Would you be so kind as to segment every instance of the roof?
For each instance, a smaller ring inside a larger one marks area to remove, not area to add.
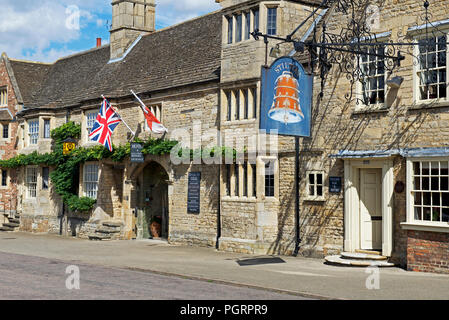
[[[215,12],[198,18],[142,36],[125,58],[117,62],[109,63],[110,57],[110,46],[108,45],[63,58],[50,65],[40,65],[15,61],[13,65],[14,71],[20,74],[20,79],[26,79],[26,74],[33,74],[32,81],[18,80],[20,88],[26,97],[25,107],[32,108],[43,107],[47,108],[73,106],[79,105],[83,101],[97,99],[104,95],[108,97],[120,97],[130,95],[130,88],[138,93],[145,92],[152,92],[176,87],[211,81],[219,81],[221,61],[221,27],[222,21],[220,12]],[[41,81],[40,87],[36,84]]]
[[[10,64],[13,70],[16,81],[22,97],[23,102],[26,106],[32,102],[32,95],[42,84],[47,74],[51,67],[51,65],[42,63],[21,61],[20,60],[10,59]]]
[[[0,108],[0,121],[9,121],[13,120],[13,116],[9,110],[8,108]]]

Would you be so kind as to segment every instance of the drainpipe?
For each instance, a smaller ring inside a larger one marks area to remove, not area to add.
[[[299,181],[299,137],[295,137],[295,223],[296,230],[295,249],[293,255],[295,258],[298,254],[300,247],[301,240],[300,235],[300,210]]]
[[[217,219],[217,229],[216,248],[218,251],[219,247],[219,240],[221,237],[221,174],[222,160],[218,166],[218,198]],[[218,123],[221,124],[221,88],[219,88],[218,91],[218,112],[217,112],[219,120]],[[221,139],[220,130],[218,130],[218,143],[221,147]]]

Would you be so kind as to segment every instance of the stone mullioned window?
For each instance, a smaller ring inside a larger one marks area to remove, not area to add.
[[[251,8],[253,9],[244,10],[241,12],[230,15],[226,17],[227,29],[227,43],[229,44],[241,42],[241,41],[250,39],[250,33],[254,30],[259,28],[259,8]]]
[[[229,90],[225,90],[226,104],[226,121],[243,120],[251,119],[255,119],[257,115],[257,101],[258,103],[257,91],[255,87],[248,87],[250,88],[245,88]]]

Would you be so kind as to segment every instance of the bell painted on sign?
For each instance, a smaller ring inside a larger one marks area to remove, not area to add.
[[[271,108],[268,113],[268,116],[273,120],[285,123],[285,124],[292,123],[296,123],[300,122],[305,118],[300,106],[299,91],[299,84],[290,71],[284,71],[276,80],[274,91],[275,93]]]

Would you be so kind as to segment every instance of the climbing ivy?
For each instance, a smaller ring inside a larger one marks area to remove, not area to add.
[[[21,154],[7,160],[0,160],[0,168],[16,168],[31,165],[43,165],[55,167],[50,176],[53,187],[56,193],[61,196],[63,203],[67,205],[70,210],[80,212],[87,212],[92,209],[96,201],[88,197],[79,197],[76,193],[77,186],[76,183],[79,172],[80,165],[88,161],[97,161],[108,158],[115,162],[120,162],[130,155],[130,142],[120,146],[113,146],[112,152],[100,145],[87,148],[79,147],[74,150],[67,155],[63,155],[63,141],[69,138],[79,139],[81,135],[81,126],[71,121],[51,131],[51,137],[53,140],[53,151],[50,153],[41,154],[37,152],[25,155]],[[170,153],[175,146],[179,143],[173,140],[159,139],[151,138],[145,141],[137,138],[133,142],[141,143],[143,147],[141,152],[145,155],[162,155]],[[178,155],[181,158],[185,157],[190,160],[207,157],[214,157],[217,153],[221,152],[223,157],[229,157],[236,158],[237,152],[235,149],[223,147],[214,147],[209,149],[199,149],[195,150],[183,148],[179,148]]]

